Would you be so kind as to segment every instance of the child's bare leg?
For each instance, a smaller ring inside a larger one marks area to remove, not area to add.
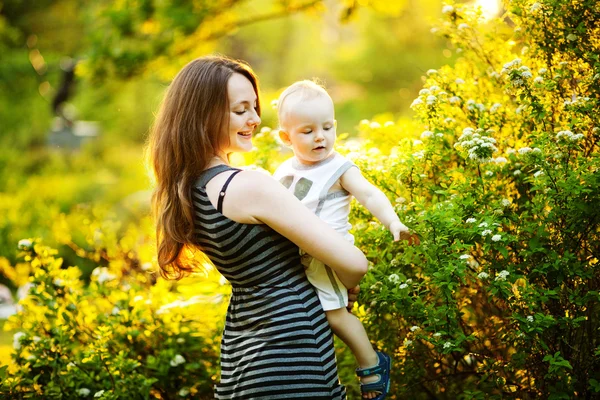
[[[359,319],[344,308],[325,311],[329,323],[334,334],[340,338],[351,350],[361,368],[368,368],[377,365],[379,361],[378,357],[371,344],[364,328]],[[368,383],[377,381],[379,377],[374,375],[361,378],[362,383]],[[378,393],[369,393],[363,398],[375,398]]]

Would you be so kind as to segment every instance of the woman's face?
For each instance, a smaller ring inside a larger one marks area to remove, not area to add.
[[[227,85],[229,104],[229,123],[227,132],[228,138],[228,143],[222,151],[225,155],[234,152],[246,152],[252,150],[252,134],[255,129],[262,122],[256,110],[257,102],[257,96],[251,82],[245,76],[235,72],[229,79]]]

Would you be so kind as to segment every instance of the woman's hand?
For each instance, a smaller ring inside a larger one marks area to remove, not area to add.
[[[355,302],[356,302],[358,297],[358,293],[360,292],[360,285],[359,287],[358,285],[351,289],[348,289],[348,301],[347,310],[352,313],[353,306]]]

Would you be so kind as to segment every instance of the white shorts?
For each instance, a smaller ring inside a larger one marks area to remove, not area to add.
[[[315,288],[324,311],[334,310],[347,307],[348,301],[348,290],[342,283],[332,269],[319,260],[316,259],[301,250],[300,253],[302,257],[302,263],[305,267],[306,275],[309,281]]]

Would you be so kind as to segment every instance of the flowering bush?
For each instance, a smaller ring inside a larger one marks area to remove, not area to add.
[[[600,273],[598,268],[600,205],[599,143],[600,55],[600,8],[592,1],[514,0],[507,3],[512,28],[496,22],[483,23],[477,13],[462,5],[448,4],[443,7],[444,20],[435,30],[447,38],[460,56],[455,65],[428,71],[424,87],[412,104],[417,121],[380,123],[366,120],[360,123],[361,146],[341,134],[339,151],[352,158],[370,180],[390,195],[402,220],[419,234],[422,245],[414,247],[392,242],[390,234],[356,203],[351,217],[357,244],[367,255],[372,266],[362,285],[359,314],[376,345],[394,356],[391,398],[499,399],[504,398],[595,398],[600,394]],[[19,314],[10,320],[7,327],[15,332],[13,363],[0,369],[0,395],[11,397],[57,397],[147,398],[210,397],[212,380],[216,379],[216,340],[224,311],[221,297],[228,291],[211,272],[202,284],[195,280],[188,285],[157,281],[146,271],[153,255],[145,233],[152,230],[146,219],[138,227],[123,229],[102,216],[55,212],[52,231],[57,240],[93,264],[89,287],[83,284],[78,268],[63,268],[53,251],[34,241],[20,243],[26,262],[13,265],[0,257],[0,271],[17,283],[31,279],[32,286]],[[256,149],[237,161],[271,171],[290,153],[283,154],[275,132],[265,127],[256,137]],[[337,353],[341,377],[352,397],[357,394],[353,357],[339,344]],[[48,215],[41,209],[33,215]]]
[[[435,30],[446,37],[461,55],[454,66],[428,71],[425,86],[412,106],[423,129],[419,139],[402,139],[388,153],[377,150],[378,142],[389,141],[390,130],[400,137],[403,126],[373,127],[368,123],[361,124],[361,134],[368,139],[366,150],[347,146],[346,151],[375,184],[394,196],[398,213],[421,237],[421,247],[407,247],[391,242],[391,236],[357,205],[354,212],[357,243],[368,255],[373,265],[362,286],[363,318],[372,339],[395,356],[392,391],[399,398],[505,398],[590,398],[600,394],[600,273],[598,268],[600,183],[598,147],[600,123],[596,109],[600,93],[599,28],[588,21],[599,21],[600,9],[592,2],[527,1],[517,0],[508,3],[514,31],[496,23],[482,24],[477,13],[464,6],[449,4],[444,7],[445,21]]]
[[[80,278],[81,272],[77,267],[63,268],[61,259],[56,257],[56,251],[31,240],[23,240],[18,243],[24,258],[34,272],[28,283],[28,294],[20,303],[20,312],[8,320],[5,328],[14,332],[14,351],[11,364],[0,367],[0,393],[3,398],[97,398],[106,399],[129,398],[212,398],[212,382],[217,371],[217,340],[219,321],[224,312],[221,300],[225,292],[214,273],[199,280],[194,278],[181,286],[162,280],[157,282],[147,271],[153,266],[147,262],[134,267],[123,258],[114,258],[105,266],[95,267],[87,287]],[[121,238],[121,244],[126,243],[126,238]]]

